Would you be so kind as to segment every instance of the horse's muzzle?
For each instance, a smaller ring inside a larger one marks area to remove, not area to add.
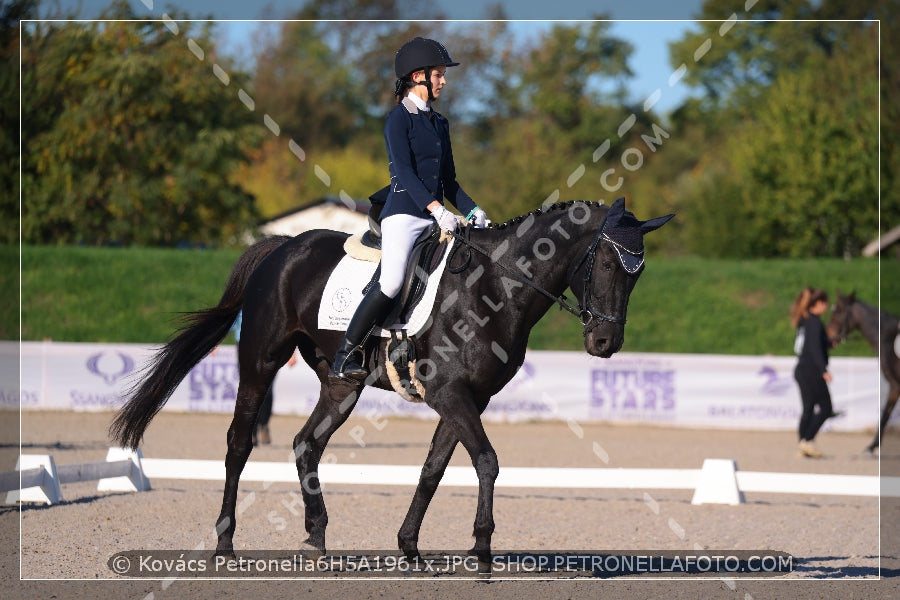
[[[584,342],[586,351],[593,356],[598,356],[604,358],[608,358],[620,350],[623,344],[624,338],[624,326],[612,323],[604,323],[594,328],[585,335]]]

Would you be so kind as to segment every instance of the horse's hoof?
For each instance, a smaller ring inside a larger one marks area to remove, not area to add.
[[[492,572],[492,562],[490,550],[487,551],[479,550],[474,547],[467,552],[467,555],[477,557],[478,560],[477,571],[479,578],[489,577]]]
[[[479,559],[477,569],[477,575],[478,579],[490,579],[492,575],[492,563],[489,561],[485,562],[485,561]]]
[[[232,547],[217,547],[213,557],[222,557],[229,561],[236,561],[236,556],[234,551]]]
[[[417,540],[409,541],[398,540],[398,547],[406,559],[411,561],[421,559],[417,544]]]
[[[324,556],[326,551],[324,547],[320,548],[314,545],[307,540],[300,544],[298,551],[298,554],[305,559],[312,560],[316,560]]]

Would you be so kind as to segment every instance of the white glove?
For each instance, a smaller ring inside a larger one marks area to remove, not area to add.
[[[475,228],[486,228],[491,222],[487,217],[485,211],[480,208],[476,208],[474,211],[470,220],[473,222]]]
[[[439,206],[431,212],[432,215],[441,229],[449,233],[455,232],[458,226],[458,221],[455,215],[448,210],[443,206]]]

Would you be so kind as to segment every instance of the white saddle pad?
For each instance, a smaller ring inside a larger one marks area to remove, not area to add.
[[[363,296],[362,290],[371,279],[379,263],[359,260],[346,254],[333,270],[324,289],[320,304],[318,316],[318,329],[345,331]],[[390,326],[391,329],[405,329],[409,335],[414,335],[420,331],[429,320],[436,296],[438,286],[446,266],[446,262],[453,244],[451,239],[438,266],[429,277],[423,297],[413,310],[408,323],[397,323]],[[389,331],[382,329],[376,329],[376,333],[382,337],[390,337]]]

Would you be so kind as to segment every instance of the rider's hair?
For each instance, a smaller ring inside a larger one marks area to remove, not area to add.
[[[433,68],[429,66],[418,69],[401,78],[398,78],[395,82],[395,86],[394,93],[396,104],[398,104],[408,95],[408,90],[418,85],[412,79],[413,72],[414,73],[421,70],[425,70],[426,81],[430,81],[430,75]]]
[[[828,302],[828,295],[824,290],[807,286],[803,288],[796,298],[791,309],[790,319],[793,327],[797,327],[801,321],[809,316],[809,308],[819,301],[823,301]]]
[[[402,78],[398,78],[395,83],[394,95],[397,104],[399,104],[408,93],[408,91],[413,85],[410,74]]]

